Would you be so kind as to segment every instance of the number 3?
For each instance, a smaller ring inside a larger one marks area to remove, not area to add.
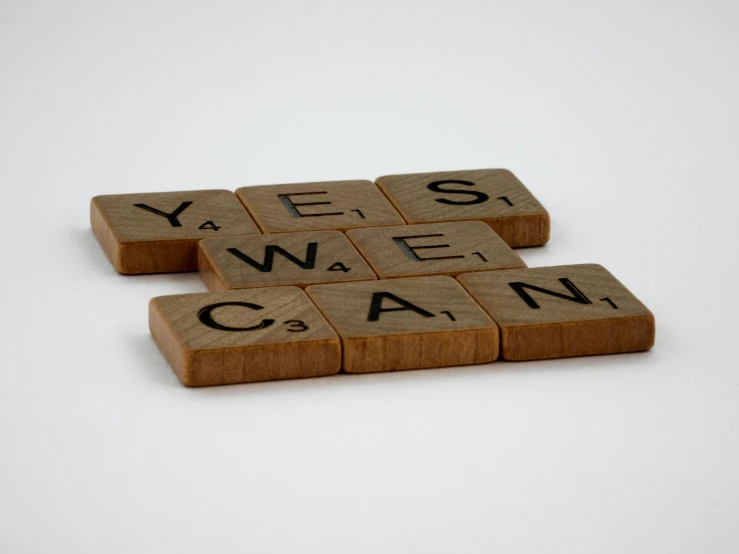
[[[308,330],[309,328],[303,321],[299,320],[289,320],[284,322],[284,324],[289,325],[288,332],[302,332]]]

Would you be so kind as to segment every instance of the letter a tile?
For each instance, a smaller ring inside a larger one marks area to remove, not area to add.
[[[429,275],[457,275],[463,272],[519,268],[527,267],[522,259],[485,223],[477,221],[411,225],[400,227],[386,227],[349,230],[347,234],[381,279]]]
[[[485,169],[460,171],[383,176],[375,181],[409,224],[451,221],[478,220],[487,223],[510,247],[521,247],[543,245],[549,240],[550,222],[548,213],[535,197],[510,171],[503,169]]]
[[[340,372],[341,348],[338,336],[318,310],[301,289],[294,287],[275,287],[215,293],[188,294],[156,297],[151,300],[149,306],[149,324],[152,335],[179,378],[186,386],[204,386],[330,375]]]
[[[376,275],[343,233],[336,231],[312,231],[300,233],[284,233],[254,236],[230,237],[202,240],[199,245],[199,270],[208,290],[215,291],[245,288],[284,285],[303,286],[313,284],[350,281],[375,280]]]
[[[651,312],[605,268],[596,264],[584,264],[473,273],[461,275],[457,279],[495,320],[501,331],[501,357],[507,360],[529,360],[627,352],[648,350],[653,346],[655,337],[655,320]]]
[[[333,229],[342,231],[351,228],[396,225],[403,225],[405,222],[372,181],[347,181],[306,183],[242,187],[235,192],[252,215],[264,233],[275,233]]]
[[[309,286],[306,291],[341,337],[343,352],[343,369],[349,373],[358,373],[451,366],[492,362],[498,357],[498,329],[493,321],[453,278],[444,276],[427,277]]]
[[[125,274],[162,273],[197,271],[197,244],[202,238],[236,235],[257,235],[261,234],[254,222],[233,193],[227,190],[202,190],[196,191],[110,195],[94,197],[91,202],[91,227],[106,254],[118,272]]]

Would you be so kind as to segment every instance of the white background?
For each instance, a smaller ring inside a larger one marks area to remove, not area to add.
[[[0,0],[0,168],[2,259],[0,315],[0,550],[4,553],[440,553],[735,553],[739,551],[739,415],[737,206],[739,165],[739,8],[735,1],[405,2],[42,2]],[[147,302],[152,296],[205,290],[197,274],[126,277],[116,275],[88,228],[88,199],[97,194],[212,188],[318,180],[374,178],[384,173],[508,167],[537,195],[552,215],[552,241],[546,247],[518,251],[531,266],[592,262],[604,264],[654,311],[658,343],[650,353],[290,381],[194,390],[181,387],[147,331]]]

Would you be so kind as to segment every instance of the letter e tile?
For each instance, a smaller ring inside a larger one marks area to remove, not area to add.
[[[344,181],[255,186],[239,188],[236,193],[252,215],[264,233],[275,233],[333,229],[341,231],[352,228],[397,225],[406,223],[372,181],[355,181]]]
[[[464,272],[519,268],[527,267],[522,259],[485,223],[478,221],[410,225],[401,227],[387,227],[348,230],[347,235],[367,260],[380,278],[406,277],[428,275],[457,275]]]

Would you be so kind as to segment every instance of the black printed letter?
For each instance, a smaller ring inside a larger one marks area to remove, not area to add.
[[[243,302],[224,302],[210,305],[203,308],[199,311],[198,316],[199,320],[205,325],[218,330],[229,331],[248,331],[262,329],[266,328],[273,324],[275,320],[267,319],[256,325],[249,327],[231,327],[222,325],[214,321],[212,314],[213,310],[225,306],[240,306],[256,310],[264,309],[263,307],[255,304]]]
[[[439,233],[440,234],[418,235],[397,237],[393,237],[394,241],[403,251],[409,259],[416,261],[451,259],[457,259],[464,258],[464,255],[429,257],[422,258],[417,255],[415,251],[421,249],[429,249],[448,248],[449,244],[442,244],[422,246],[411,246],[407,244],[406,239],[412,239],[434,237],[443,237],[443,234]]]
[[[590,304],[592,303],[567,277],[558,279],[573,296],[570,296],[560,293],[521,282],[513,282],[509,284],[513,289],[526,303],[531,309],[539,309],[540,307],[524,289],[529,288],[527,289],[581,304]]]
[[[461,190],[445,188],[441,188],[441,185],[448,183],[459,184],[466,186],[475,186],[475,183],[462,180],[443,180],[439,181],[433,182],[426,187],[433,192],[438,192],[454,194],[470,195],[475,198],[471,200],[450,200],[443,198],[434,199],[440,203],[454,205],[470,205],[482,203],[489,200],[489,196],[482,192],[470,190]]]
[[[145,210],[160,216],[164,217],[168,220],[172,227],[181,227],[181,223],[179,222],[178,217],[184,210],[192,204],[192,202],[182,202],[180,206],[175,210],[172,213],[168,214],[157,209],[149,206],[145,204],[134,204],[134,206]]]
[[[389,292],[375,292],[373,294],[367,320],[371,322],[379,320],[381,313],[386,312],[411,310],[424,317],[435,317],[435,315]],[[382,308],[382,303],[385,298],[398,304],[403,307],[391,308]]]
[[[297,265],[302,269],[310,270],[314,268],[317,252],[318,243],[312,242],[307,244],[306,259],[304,262],[283,249],[279,246],[273,245],[267,245],[265,248],[265,262],[261,264],[235,248],[228,248],[227,251],[238,258],[261,272],[266,273],[272,271],[275,254],[280,254],[289,261]]]
[[[330,212],[318,213],[304,214],[299,211],[298,207],[303,206],[326,205],[330,205],[332,202],[319,202],[295,203],[291,200],[290,196],[297,196],[319,194],[327,194],[327,191],[317,191],[315,192],[308,192],[284,194],[279,194],[278,197],[292,217],[313,217],[335,215],[343,215],[344,212]]]

